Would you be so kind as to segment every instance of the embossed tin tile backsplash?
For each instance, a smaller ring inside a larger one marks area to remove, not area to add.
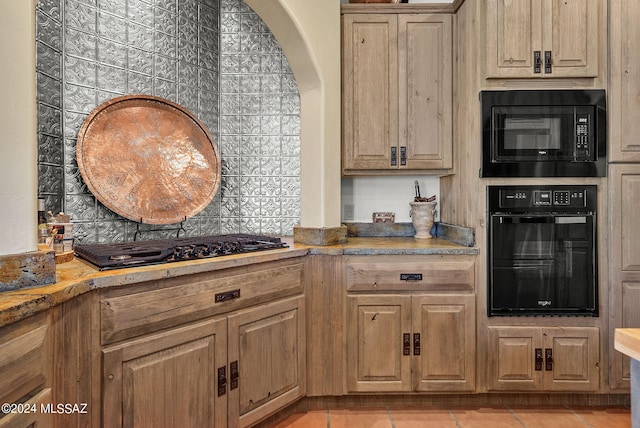
[[[101,242],[106,243],[132,240],[137,228],[142,232],[139,239],[162,238],[176,234],[174,230],[154,231],[150,225],[138,225],[115,214],[96,201],[83,182],[75,161],[75,146],[78,131],[87,115],[100,103],[120,95],[142,93],[163,97],[179,103],[192,111],[206,124],[219,146],[222,163],[221,190],[202,212],[184,222],[181,237],[234,232],[291,235],[300,213],[300,97],[292,71],[276,40],[261,19],[240,0],[40,0],[37,9],[37,56],[39,167],[39,194],[45,198],[47,211],[64,211],[73,217],[75,235],[78,243]]]

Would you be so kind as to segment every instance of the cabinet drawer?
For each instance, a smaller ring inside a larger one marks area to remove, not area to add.
[[[129,293],[124,293],[122,288],[115,292],[114,296],[105,293],[101,301],[101,343],[106,344],[222,313],[292,295],[302,292],[303,262],[297,260],[218,271],[186,277],[155,281],[137,286]]]
[[[347,291],[435,291],[439,292],[450,291],[473,291],[475,286],[475,263],[473,257],[459,256],[361,256],[347,258],[345,267]]]
[[[58,409],[53,404],[51,388],[45,388],[27,401],[20,403],[20,411],[14,411],[0,418],[0,428],[31,427],[49,427],[53,426],[53,419],[54,411]]]
[[[1,403],[17,403],[24,397],[37,390],[41,389],[49,383],[51,365],[51,333],[48,323],[48,319],[43,313],[5,328],[0,343],[0,399]]]

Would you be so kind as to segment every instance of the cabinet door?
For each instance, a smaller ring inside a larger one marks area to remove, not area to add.
[[[541,28],[542,30],[541,15],[542,0],[487,0],[486,20],[487,42],[487,76],[497,78],[513,78],[532,77],[537,76],[533,73],[534,61],[534,51],[540,51],[542,47]]]
[[[421,15],[417,14],[398,15],[399,106],[399,131],[400,157],[399,168],[416,169],[443,169],[452,168],[452,16],[448,14]],[[405,152],[406,162],[401,161]]]
[[[413,296],[413,333],[418,332],[421,337],[421,345],[420,356],[414,356],[414,391],[438,391],[451,392],[474,391],[475,384],[475,295],[430,295],[421,297]]]
[[[495,78],[531,78],[596,77],[598,73],[599,49],[599,23],[602,5],[601,0],[488,0],[486,13],[487,35],[487,76]],[[535,51],[540,53],[541,66],[539,73],[534,73]],[[551,73],[545,71],[545,52],[551,52]]]
[[[347,297],[348,304],[347,335],[347,386],[349,392],[372,392],[405,391],[411,390],[411,349],[405,353],[406,345],[412,348],[410,343],[406,343],[407,339],[412,340],[411,332],[411,297],[399,295],[351,295]]]
[[[640,210],[640,164],[628,164],[626,165],[611,165],[609,170],[610,196],[610,221],[609,272],[611,288],[610,309],[612,320],[610,328],[612,369],[610,383],[613,388],[630,388],[630,363],[628,358],[613,348],[613,334],[615,328],[640,328],[640,266],[640,226],[637,220],[637,214]]]
[[[532,391],[541,390],[543,383],[543,368],[540,362],[536,366],[536,353],[539,352],[538,359],[542,354],[542,333],[540,328],[532,327],[489,327],[488,386],[488,390],[505,391]]]
[[[550,391],[597,391],[599,387],[599,329],[595,327],[574,327],[570,328],[559,328],[547,329],[543,330],[544,342],[545,372],[544,389]]]
[[[598,73],[598,44],[599,36],[598,25],[600,10],[600,0],[544,0],[543,5],[542,31],[543,51],[552,51],[552,72],[547,77],[596,77]]]
[[[640,109],[640,99],[637,95],[640,91],[640,56],[638,52],[640,48],[640,3],[636,0],[610,0],[610,18],[609,22],[610,38],[610,69],[611,77],[609,86],[608,109],[609,149],[608,157],[612,161],[640,162],[640,121],[637,116]]]
[[[218,380],[218,368],[226,368],[226,319],[201,322],[103,349],[103,392],[103,425],[110,427],[201,427],[208,426],[227,427],[227,395],[218,396],[219,388],[226,389]]]
[[[490,390],[511,391],[597,391],[599,386],[599,329],[594,327],[548,328],[528,327],[489,327],[489,359],[488,384]]]
[[[297,297],[238,312],[228,318],[229,336],[228,340],[229,376],[229,426],[245,427],[250,426],[306,394],[306,363],[304,297]]]
[[[343,16],[343,38],[342,42],[343,56],[343,170],[396,169],[399,161],[398,144],[398,100],[397,19],[396,15],[370,14]],[[392,166],[391,157],[392,146],[396,153],[396,165]]]

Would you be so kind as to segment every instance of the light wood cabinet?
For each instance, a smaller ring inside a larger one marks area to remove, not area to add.
[[[347,323],[347,387],[349,392],[391,392],[410,391],[412,387],[411,376],[411,354],[413,347],[411,341],[412,326],[411,319],[411,297],[402,295],[349,295],[347,299],[348,316]]]
[[[113,427],[135,427],[204,426],[225,427],[227,422],[227,396],[223,373],[219,377],[218,370],[227,371],[226,319],[214,319],[135,340],[103,350],[104,393],[103,398],[103,425]]]
[[[599,329],[595,327],[556,327],[550,328],[528,327],[489,327],[488,368],[488,389],[494,391],[597,391],[599,387]]]
[[[600,36],[601,0],[487,0],[486,9],[487,61],[487,78],[560,78],[597,77],[600,51],[603,49],[599,45]]]
[[[475,257],[458,255],[393,255],[389,256],[349,256],[344,259],[344,271],[347,294],[346,339],[346,363],[345,372],[348,392],[462,392],[475,390]],[[380,353],[381,343],[385,351]]]
[[[452,165],[452,16],[448,14],[344,14],[343,19],[342,57],[343,79],[343,174],[348,175],[408,172],[450,169]]]
[[[475,296],[470,294],[430,295],[365,294],[348,296],[347,345],[347,385],[349,392],[391,392],[430,391],[451,392],[473,391],[475,384]]]
[[[226,317],[215,318],[108,347],[103,350],[104,398],[103,425],[108,426],[144,427],[153,426],[177,426],[248,427],[301,397],[305,394],[305,355],[304,298],[294,297],[252,309],[243,310]]]
[[[413,297],[412,318],[414,325],[413,332],[420,332],[421,348],[421,357],[416,359],[414,379],[414,391],[430,391],[451,392],[474,391],[475,387],[475,295],[466,294],[464,295],[426,295]]]
[[[640,49],[640,2],[633,0],[610,0],[609,4],[610,18],[609,22],[610,40],[610,75],[608,105],[609,152],[608,156],[611,162],[640,162],[640,122],[636,113],[640,110],[640,99],[636,96],[640,91],[640,57],[637,53]]]
[[[630,388],[630,359],[613,348],[614,328],[640,328],[640,253],[640,224],[637,219],[637,214],[640,210],[640,164],[612,164],[609,169],[610,201],[609,205],[610,213],[609,265],[611,318],[610,333],[612,369],[610,376],[610,383],[613,389]]]
[[[228,341],[229,377],[229,426],[248,427],[305,395],[306,389],[306,362],[304,297],[296,297],[249,310],[245,310],[230,316],[228,321],[229,335]]]
[[[14,405],[8,413],[0,412],[0,427],[46,427],[53,426],[53,413],[44,412],[42,406],[51,406],[53,402],[52,391],[52,373],[53,367],[52,338],[53,334],[49,314],[43,313],[24,320],[9,327],[3,328],[0,340],[0,403],[8,403]]]
[[[305,303],[302,294],[302,264],[299,258],[146,283],[105,291],[99,303],[101,341],[102,345],[103,425],[135,427],[160,426],[175,426],[246,427],[254,424],[304,395],[306,391]]]
[[[637,53],[640,48],[640,27],[636,24],[640,18],[640,3],[632,0],[611,0],[609,4],[610,16],[609,22],[610,38],[610,73],[608,105],[609,158],[612,163],[609,168],[609,216],[610,232],[608,255],[609,261],[610,307],[611,318],[609,336],[611,367],[609,383],[613,390],[629,390],[631,376],[629,358],[613,348],[615,328],[640,328],[640,322],[640,228],[636,216],[640,207],[640,122],[637,118],[640,102],[637,95],[640,91],[640,64]]]

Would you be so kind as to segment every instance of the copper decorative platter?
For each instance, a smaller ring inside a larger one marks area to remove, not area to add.
[[[76,155],[80,173],[89,189],[100,202],[113,211],[128,219],[143,223],[159,225],[177,223],[198,213],[210,203],[220,184],[220,159],[214,142],[207,128],[186,108],[165,99],[144,95],[127,95],[110,100],[102,104],[89,114],[79,131],[76,149]]]

